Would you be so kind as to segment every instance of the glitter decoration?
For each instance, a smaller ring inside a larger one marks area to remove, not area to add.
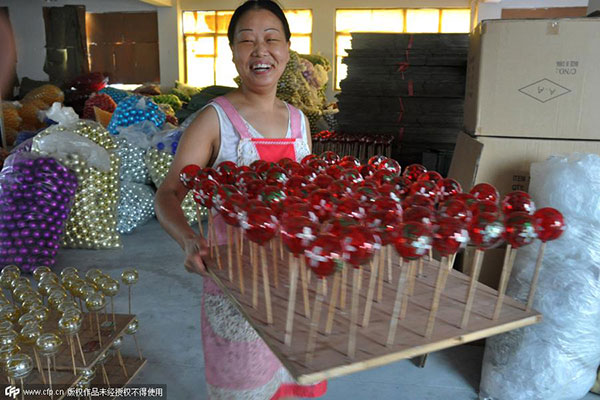
[[[77,187],[77,176],[53,158],[42,157],[26,152],[19,152],[8,157],[0,176],[0,265],[15,264],[25,271],[30,272],[38,265],[53,266],[61,237],[74,199]]]
[[[106,94],[111,97],[114,102],[118,104],[120,102],[131,95],[129,92],[119,89],[108,87],[106,87],[102,89],[97,93]]]
[[[155,148],[149,148],[145,154],[144,159],[152,181],[156,187],[160,186],[164,180],[171,164],[173,160],[173,156],[167,152],[159,150]],[[188,223],[192,224],[197,221],[196,209],[196,205],[191,190],[185,197],[181,205],[181,207]],[[205,207],[200,207],[200,214],[202,219],[208,219],[208,214]]]
[[[164,125],[166,118],[165,113],[161,111],[157,104],[149,98],[138,95],[132,95],[123,100],[119,103],[107,128],[110,133],[115,135],[118,134],[118,127],[125,126],[129,126],[146,120],[152,122],[158,129]]]
[[[118,145],[117,154],[121,158],[120,180],[125,181],[146,184],[152,183],[151,182],[150,176],[144,160],[145,149],[136,146],[124,138],[119,138],[117,135],[116,140]]]
[[[105,172],[88,165],[84,159],[77,154],[69,154],[66,158],[58,160],[77,175],[79,184],[74,203],[65,228],[65,234],[61,243],[64,247],[94,249],[104,249],[120,247],[121,243],[120,236],[117,231],[117,210],[119,195],[119,171],[120,161],[119,157],[115,152],[117,145],[106,129],[96,122],[87,120],[79,120],[75,125],[67,127],[54,125],[41,132],[34,138],[34,142],[45,136],[55,132],[66,131],[77,134],[94,142],[108,151],[110,159],[110,168]]]
[[[148,221],[155,215],[154,208],[154,192],[150,186],[138,183],[121,181],[121,194],[118,209],[118,220],[117,231],[122,234],[131,232],[136,228],[144,224]]]

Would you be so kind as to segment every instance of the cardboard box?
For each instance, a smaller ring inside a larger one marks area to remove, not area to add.
[[[571,153],[591,153],[600,154],[600,141],[589,141],[515,138],[499,137],[481,137],[474,138],[463,132],[459,135],[450,167],[448,177],[456,179],[466,191],[477,183],[487,182],[495,186],[502,195],[515,190],[527,191],[529,186],[531,163],[543,161],[552,155],[567,155]]]
[[[570,19],[536,20],[495,20],[483,21],[471,35],[467,75],[465,106],[465,130],[472,135],[600,140],[600,90],[600,74],[598,70],[600,63],[600,18],[574,18]]]

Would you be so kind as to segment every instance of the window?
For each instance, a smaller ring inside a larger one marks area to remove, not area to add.
[[[351,49],[351,32],[407,33],[468,33],[470,29],[470,9],[357,9],[355,10],[336,10],[336,50],[335,89],[340,91],[340,82],[347,76],[347,66],[341,62],[347,54],[346,49]]]
[[[234,11],[184,11],[183,16],[183,25],[185,52],[186,82],[191,85],[201,87],[213,85],[237,86],[233,80],[238,74],[232,61],[232,55],[227,36],[227,28]],[[291,49],[303,54],[311,53],[312,15],[312,10],[286,10],[285,14],[290,26],[291,35]]]

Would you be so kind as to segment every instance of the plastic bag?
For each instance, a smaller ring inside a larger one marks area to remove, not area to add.
[[[157,104],[147,97],[136,95],[132,95],[119,102],[114,112],[110,122],[107,128],[111,134],[118,134],[118,127],[132,125],[147,120],[151,122],[159,128],[164,125],[166,118],[165,113],[161,111]]]
[[[15,264],[25,271],[30,272],[41,264],[51,267],[55,264],[55,258],[68,216],[71,209],[77,188],[77,178],[75,174],[53,158],[41,157],[24,151],[12,154],[8,157],[0,174],[0,265]]]
[[[123,234],[132,232],[136,228],[144,224],[155,215],[154,206],[154,192],[150,186],[138,183],[121,181],[121,194],[118,209],[118,223],[117,228],[118,232]]]
[[[532,164],[530,192],[538,207],[555,207],[564,214],[567,229],[557,241],[548,242],[534,300],[533,308],[543,313],[543,321],[538,324],[487,339],[480,388],[480,399],[512,400],[531,399],[560,400],[579,399],[585,396],[594,383],[600,359],[600,156],[575,154],[569,157],[552,157],[546,162]],[[522,300],[527,299],[539,244],[519,249],[507,293]]]
[[[109,132],[96,122],[87,120],[80,120],[75,124],[68,127],[54,125],[39,133],[33,140],[33,148],[39,148],[38,142],[47,136],[59,132],[69,132],[88,139],[105,149],[109,154],[110,166],[106,173],[90,165],[76,153],[69,153],[66,158],[60,160],[64,165],[74,171],[78,178],[79,186],[75,197],[75,201],[68,219],[62,244],[66,247],[98,249],[121,247],[120,236],[116,230],[117,222],[117,209],[119,197],[119,172],[120,160],[116,152],[116,144]]]
[[[45,110],[40,110],[40,115],[39,116],[42,121],[46,118],[56,122],[60,125],[68,126],[74,124],[79,120],[79,116],[75,112],[73,108],[69,107],[63,107],[62,103],[55,102],[49,109]]]

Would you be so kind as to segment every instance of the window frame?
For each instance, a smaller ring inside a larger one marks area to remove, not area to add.
[[[218,44],[217,44],[219,37],[223,37],[227,38],[227,33],[219,33],[218,16],[219,13],[233,13],[235,10],[183,10],[181,16],[182,25],[181,23],[184,57],[184,81],[187,85],[189,81],[187,56],[188,58],[187,37],[204,38],[213,38],[213,45],[214,55],[196,55],[196,57],[205,58],[213,58],[213,84],[217,86],[217,72]],[[183,25],[184,14],[190,12],[188,13],[203,12],[213,12],[215,17],[215,28],[214,32],[206,33],[186,33]],[[310,39],[309,44],[309,54],[312,53],[313,43],[313,10],[308,8],[285,9],[283,13],[290,11],[309,11],[311,20],[310,33],[301,33],[295,34],[291,31],[291,38],[296,37],[307,37]]]
[[[448,10],[467,10],[472,11],[467,8],[455,7],[446,8],[428,7],[417,8],[413,7],[407,8],[335,8],[335,26],[334,49],[334,59],[332,64],[334,64],[333,85],[333,92],[340,92],[341,88],[338,84],[338,57],[339,57],[343,60],[344,56],[339,56],[338,55],[338,38],[341,36],[349,36],[353,33],[362,31],[357,31],[348,33],[344,33],[337,30],[337,22],[338,11],[371,11],[384,10],[397,11],[401,10],[403,13],[403,22],[402,33],[411,33],[407,31],[407,15],[409,10],[438,10],[439,14],[438,25],[438,34],[441,34],[443,17],[443,11]],[[368,33],[390,33],[385,31],[368,31]]]

